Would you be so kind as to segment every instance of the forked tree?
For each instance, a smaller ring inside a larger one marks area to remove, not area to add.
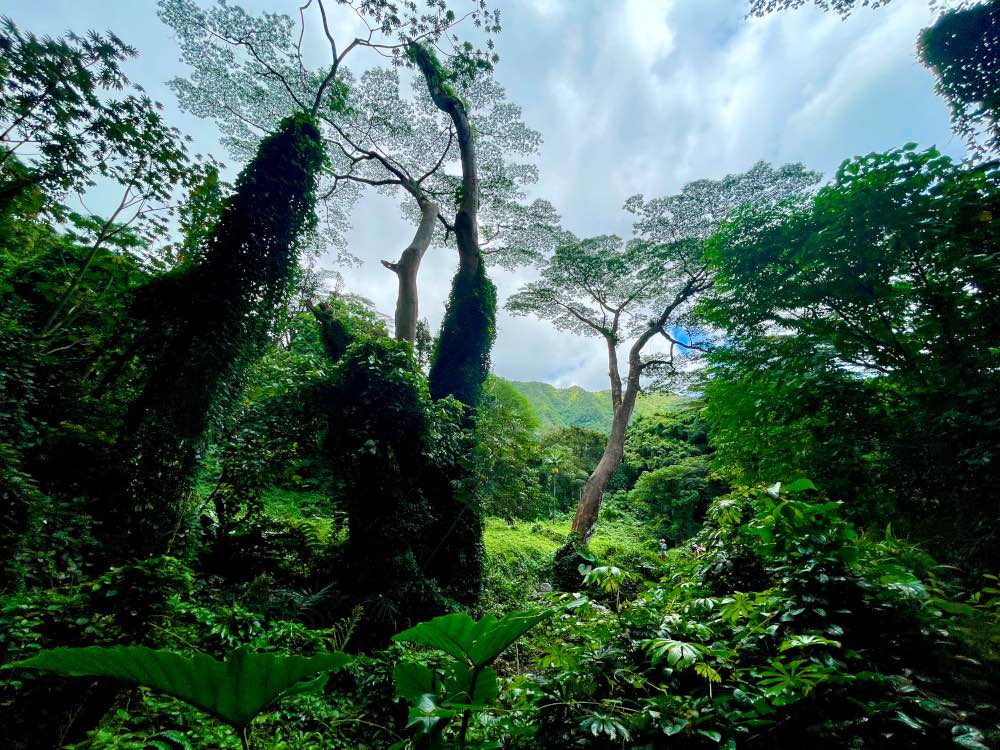
[[[557,328],[582,335],[600,337],[606,342],[613,413],[611,430],[602,457],[585,484],[574,518],[571,533],[584,544],[594,534],[604,493],[623,456],[626,431],[644,381],[663,384],[683,373],[692,356],[705,349],[704,336],[697,331],[691,316],[694,300],[713,283],[705,259],[705,244],[719,223],[740,205],[768,203],[808,189],[819,177],[797,163],[775,169],[762,161],[747,172],[716,181],[702,180],[687,184],[678,194],[646,201],[640,194],[629,199],[624,208],[637,216],[634,227],[637,238],[627,242],[613,235],[563,243],[540,268],[540,279],[525,286],[508,300],[507,308],[516,315],[532,314],[551,321]],[[628,343],[623,374],[618,348]]]
[[[449,112],[437,106],[422,75],[412,76],[409,94],[398,69],[415,66],[416,58],[405,51],[424,46],[442,56],[447,70],[445,87],[463,103],[477,145],[476,176],[488,253],[504,265],[532,259],[559,219],[548,202],[524,203],[524,186],[538,180],[534,166],[515,160],[536,152],[541,136],[522,122],[520,109],[511,103],[490,72],[495,58],[489,36],[499,29],[495,14],[487,12],[482,2],[469,2],[469,13],[460,17],[439,1],[418,14],[414,8],[397,18],[386,2],[306,2],[297,21],[280,14],[250,15],[231,3],[203,11],[193,0],[160,0],[160,17],[178,33],[184,61],[194,69],[190,77],[171,82],[184,108],[219,123],[228,149],[239,157],[285,113],[315,103],[331,164],[318,193],[328,241],[344,251],[349,212],[363,189],[372,189],[399,200],[405,217],[415,225],[413,238],[396,259],[381,262],[398,277],[395,337],[413,342],[419,317],[417,276],[422,259],[432,243],[455,242],[459,233],[453,222],[463,200],[462,135]],[[321,27],[333,61],[320,68],[308,68],[302,46],[308,18]],[[356,77],[341,62],[359,47],[387,58],[394,65],[370,68]],[[351,19],[361,24],[365,34],[337,42],[331,10],[354,9]],[[488,33],[485,51],[458,41],[451,31],[467,18]]]

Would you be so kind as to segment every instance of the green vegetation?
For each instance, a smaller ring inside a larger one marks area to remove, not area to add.
[[[72,676],[105,677],[154,689],[190,704],[231,726],[246,749],[248,727],[255,717],[285,695],[301,681],[318,673],[342,669],[351,659],[344,653],[331,653],[311,658],[252,653],[245,647],[233,652],[223,663],[203,654],[186,657],[173,653],[140,647],[118,647],[113,648],[88,647],[52,649],[21,662],[16,666]],[[309,683],[309,688],[317,687],[316,683]]]
[[[997,3],[971,4],[942,14],[918,46],[973,157],[961,162],[913,144],[846,160],[827,183],[800,164],[765,164],[716,180],[696,180],[661,198],[628,197],[634,236],[573,237],[549,202],[524,196],[536,168],[510,160],[541,143],[493,77],[499,15],[481,3],[350,3],[370,33],[338,45],[330,0],[304,3],[298,20],[224,4],[206,11],[191,0],[160,0],[160,17],[176,31],[193,78],[172,83],[186,109],[219,122],[244,167],[229,186],[213,158],[189,157],[182,137],[122,70],[136,51],[111,33],[39,39],[5,18],[0,31],[0,723],[11,750],[525,750],[878,748],[996,750],[1000,747],[1000,472],[1000,163],[997,159]],[[511,382],[489,372],[498,317],[492,264],[537,266],[506,306],[606,343],[610,391]],[[367,300],[327,286],[311,252],[343,241],[347,209],[363,187],[403,196],[403,212],[418,228],[399,265],[395,331]],[[419,257],[435,242],[459,251],[438,336],[416,319]],[[301,48],[308,27],[330,46],[323,68],[308,69]],[[120,196],[106,215],[77,213],[96,192]],[[805,0],[753,0],[752,16],[804,4]],[[396,66],[341,65],[352,51]],[[844,15],[869,2],[815,0]],[[400,75],[413,77],[414,97],[400,95]]]
[[[605,433],[610,430],[612,411],[610,391],[588,391],[578,386],[557,388],[547,383],[511,381],[511,385],[527,399],[536,415],[543,433],[569,427],[578,427]],[[669,393],[654,392],[640,394],[636,401],[635,416],[639,417],[668,412],[685,401],[684,397]]]

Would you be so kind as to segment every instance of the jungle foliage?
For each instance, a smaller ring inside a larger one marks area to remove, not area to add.
[[[172,82],[186,109],[219,122],[243,167],[230,186],[212,157],[195,156],[125,71],[136,51],[111,33],[38,38],[5,18],[0,29],[0,724],[12,750],[236,750],[614,748],[1000,748],[1000,605],[997,447],[1000,443],[1000,170],[996,158],[997,3],[962,3],[922,34],[917,53],[932,70],[971,158],[961,162],[913,144],[846,160],[826,183],[799,163],[692,182],[670,196],[628,198],[635,237],[574,238],[547,200],[524,201],[536,167],[515,160],[541,143],[492,76],[499,16],[481,0],[352,3],[368,34],[339,45],[322,0],[301,7],[330,45],[324,68],[305,66],[294,20],[279,14],[250,15],[231,2],[206,11],[190,0],[160,0],[160,17],[177,32],[193,77]],[[319,247],[341,246],[349,208],[361,185],[401,195],[420,242],[459,251],[439,332],[416,318],[416,288],[399,291],[409,313],[391,320],[317,266]],[[490,373],[498,294],[488,270],[528,262],[542,271],[507,304],[608,344],[609,392],[508,381]],[[353,49],[384,56],[394,67],[355,74],[341,64]],[[70,210],[100,184],[116,198],[104,215]],[[753,0],[753,16],[806,4],[809,0]],[[882,1],[815,0],[841,15]],[[481,29],[482,49],[458,34],[465,19]],[[414,102],[398,93],[410,75]]]

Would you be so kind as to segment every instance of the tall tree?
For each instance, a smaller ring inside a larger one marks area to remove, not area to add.
[[[429,379],[432,396],[436,399],[452,395],[466,406],[467,419],[471,421],[489,372],[489,357],[495,337],[496,290],[486,274],[479,236],[480,177],[476,138],[470,119],[468,106],[450,83],[456,78],[470,73],[443,68],[432,50],[420,43],[408,46],[408,53],[422,74],[434,105],[449,117],[454,127],[460,153],[461,182],[456,193],[454,217],[444,220],[450,232],[454,233],[459,256],[459,262],[441,329],[433,353]]]
[[[398,68],[371,68],[355,78],[341,62],[351,51],[363,47],[387,55],[396,63],[411,62],[400,54],[402,40],[431,43],[439,39],[462,20],[440,2],[416,25],[380,15],[385,3],[364,4],[358,11],[368,33],[337,46],[323,3],[318,3],[321,23],[335,61],[329,69],[307,70],[302,49],[306,4],[297,34],[293,19],[273,13],[254,18],[232,4],[203,12],[192,0],[161,0],[161,17],[179,34],[183,59],[195,69],[191,77],[171,82],[184,107],[197,114],[215,119],[224,130],[226,145],[239,156],[276,118],[315,97],[324,86],[327,105],[317,109],[332,166],[319,189],[328,240],[344,249],[348,212],[362,189],[372,189],[401,200],[404,216],[416,226],[413,238],[396,259],[381,262],[397,276],[396,338],[414,341],[419,317],[417,275],[423,257],[433,242],[453,237],[446,222],[461,181],[447,170],[459,158],[455,124],[434,105],[420,76],[413,79],[413,97],[404,96]],[[513,154],[528,155],[536,150],[541,137],[521,122],[519,108],[506,101],[505,92],[488,73],[494,56],[465,45],[451,50],[464,74],[449,81],[473,112],[480,147],[483,203],[493,220],[492,247],[501,263],[533,253],[522,228],[558,223],[551,206],[543,201],[523,206],[523,186],[538,179],[534,167],[511,160]],[[495,18],[478,3],[471,3],[472,21],[481,23],[490,35],[499,29]]]
[[[318,128],[308,113],[286,118],[277,132],[262,141],[256,158],[243,170],[216,226],[192,262],[137,289],[134,306],[136,354],[147,374],[138,397],[130,406],[119,436],[122,491],[100,493],[96,517],[103,523],[99,535],[108,542],[108,549],[139,556],[162,553],[183,528],[186,510],[184,501],[195,475],[199,453],[211,428],[236,404],[246,368],[262,354],[289,293],[302,234],[314,220],[315,184],[324,156]]]
[[[626,432],[643,379],[663,380],[678,375],[688,354],[702,349],[690,315],[695,298],[712,284],[705,256],[705,243],[718,223],[741,205],[749,203],[769,203],[812,186],[819,177],[796,163],[775,169],[762,162],[745,173],[728,176],[718,181],[702,180],[687,184],[678,194],[648,201],[635,195],[624,204],[637,217],[635,228],[638,238],[627,243],[612,235],[563,244],[540,269],[541,280],[528,284],[508,301],[508,309],[517,314],[533,314],[552,321],[559,329],[604,339],[607,347],[613,416],[605,451],[584,488],[572,525],[572,533],[585,544],[594,532],[602,500],[610,478],[622,461]],[[623,375],[617,348],[628,341],[627,370]],[[665,348],[654,352],[650,344],[655,340],[664,342]]]
[[[934,540],[938,550],[967,562],[996,563],[997,471],[992,456],[1000,427],[996,373],[1000,320],[996,217],[1000,211],[1000,179],[995,165],[961,166],[933,149],[918,151],[913,145],[844,162],[833,181],[812,199],[746,209],[735,214],[710,242],[708,259],[717,276],[714,290],[703,306],[710,323],[726,328],[731,344],[715,364],[722,383],[714,410],[720,456],[740,481],[785,468],[816,471],[812,478],[834,488],[843,485],[864,497],[868,480],[893,501],[887,518],[869,494],[856,513],[868,506],[882,522],[907,523]]]

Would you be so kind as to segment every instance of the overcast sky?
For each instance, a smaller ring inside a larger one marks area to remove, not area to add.
[[[612,233],[629,236],[631,220],[621,207],[627,197],[639,192],[651,197],[675,192],[687,181],[743,171],[762,158],[776,164],[799,161],[829,177],[844,158],[914,142],[961,157],[964,146],[950,133],[945,105],[934,93],[932,76],[915,58],[915,37],[932,19],[926,0],[897,0],[877,11],[862,9],[846,20],[808,8],[748,21],[743,0],[492,0],[503,11],[497,77],[523,111],[525,121],[545,138],[537,161],[542,175],[531,196],[550,199],[562,214],[565,226],[579,236]],[[233,161],[219,148],[216,126],[181,112],[165,81],[185,73],[172,32],[157,20],[155,0],[6,0],[3,10],[25,29],[40,33],[110,29],[142,52],[128,67],[129,76],[165,105],[167,120],[195,138],[195,149]],[[516,380],[540,380],[560,386],[575,384],[594,390],[608,388],[606,350],[600,341],[569,336],[534,318],[513,318],[501,310],[493,359],[495,373]],[[367,262],[360,268],[341,269],[350,291],[369,297],[383,313],[393,311],[396,278],[377,263],[380,258],[395,258],[413,234],[390,199],[373,196],[362,201],[355,210],[349,250]],[[453,250],[431,249],[420,270],[421,314],[438,328],[456,258]],[[502,303],[532,272],[528,270],[493,273]],[[243,6],[297,15],[299,0],[251,0]],[[320,263],[335,269],[331,255]]]

